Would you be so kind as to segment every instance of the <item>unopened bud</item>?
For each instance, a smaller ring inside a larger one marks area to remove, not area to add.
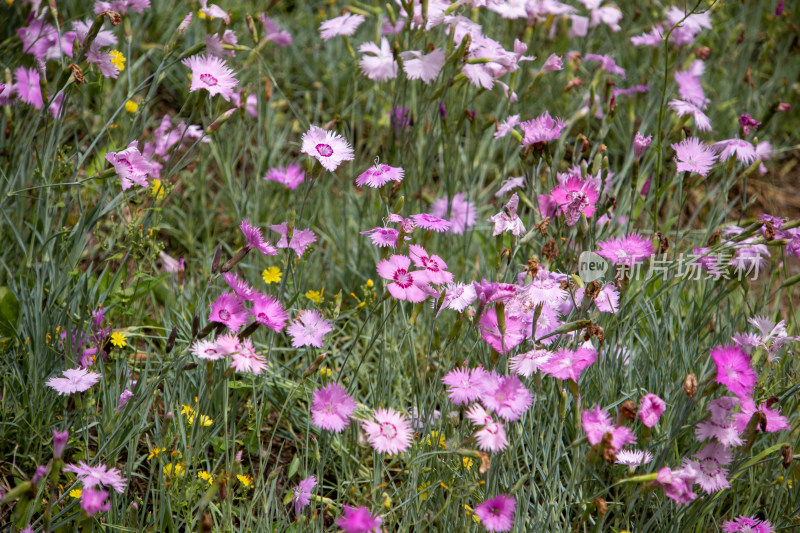
[[[258,43],[259,39],[257,29],[252,17],[249,13],[245,15],[246,25],[249,32],[254,43]]]
[[[173,326],[173,327],[168,337],[165,349],[165,351],[168,355],[174,347],[176,341],[177,331],[177,326]]]
[[[784,444],[781,448],[781,454],[783,458],[782,463],[783,469],[789,469],[793,461],[793,451],[792,447],[788,444]]]
[[[694,398],[698,388],[697,381],[695,374],[691,373],[685,377],[683,386],[686,396],[690,398]]]
[[[656,234],[659,240],[659,254],[664,254],[669,248],[669,243],[668,239],[665,235],[658,231]]]
[[[69,431],[67,430],[60,432],[53,430],[53,455],[54,459],[61,459],[65,448],[69,438]]]
[[[608,505],[604,499],[600,498],[596,498],[592,503],[594,504],[598,514],[601,518],[606,515],[608,511]]]
[[[323,353],[315,359],[301,377],[304,379],[308,377],[313,374],[326,358],[328,353]]]
[[[213,259],[211,268],[212,274],[216,274],[219,269],[220,262],[222,253],[222,245],[219,245],[216,251]]]
[[[193,316],[192,325],[192,338],[194,338],[197,336],[199,329],[199,319],[200,319],[199,315],[195,315]]]

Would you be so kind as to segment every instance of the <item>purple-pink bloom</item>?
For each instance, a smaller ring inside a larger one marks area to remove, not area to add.
[[[703,112],[701,108],[690,102],[682,101],[684,100],[673,99],[668,104],[669,107],[675,111],[678,116],[690,115],[693,117],[696,127],[701,131],[712,131],[710,120]]]
[[[312,423],[319,428],[339,433],[346,428],[357,405],[354,399],[337,383],[331,382],[326,386],[314,392],[311,408]]]
[[[393,455],[406,451],[410,445],[412,438],[412,431],[409,422],[404,414],[391,409],[377,408],[373,414],[376,421],[363,421],[362,426],[372,447],[378,452]]]
[[[698,423],[695,429],[696,438],[700,441],[715,439],[724,445],[731,447],[740,446],[743,442],[736,427],[731,415],[739,402],[735,397],[724,396],[708,402],[707,409],[710,413],[710,417]]]
[[[560,212],[565,215],[567,226],[574,226],[580,219],[581,213],[590,219],[595,211],[595,204],[599,197],[599,189],[592,179],[583,180],[578,173],[571,173],[564,175],[559,175],[559,184],[550,193],[552,200],[558,204]]]
[[[277,22],[273,19],[267,16],[263,13],[260,17],[265,33],[265,40],[275,42],[278,46],[283,47],[290,45],[292,42],[292,36],[288,31],[282,30]]]
[[[312,475],[300,481],[293,491],[292,501],[294,505],[294,510],[296,515],[299,515],[303,508],[307,506],[310,502],[311,490],[317,485],[317,481],[316,477]]]
[[[502,196],[511,191],[517,188],[524,188],[525,184],[525,178],[523,175],[518,177],[511,177],[505,180],[494,196],[498,197]]]
[[[365,20],[364,16],[356,14],[346,13],[347,14],[324,21],[319,27],[320,37],[326,41],[338,35],[347,36],[353,35],[357,29]]]
[[[727,478],[728,470],[722,466],[731,462],[732,455],[725,446],[717,442],[713,442],[708,444],[699,452],[694,456],[697,460],[692,460],[685,458],[682,460],[683,469],[688,472],[694,479],[694,483],[699,484],[704,491],[709,494],[717,492],[730,486],[730,484]]]
[[[86,513],[90,517],[94,516],[100,512],[102,512],[110,510],[110,502],[107,500],[109,495],[107,491],[88,487],[86,487],[81,491],[80,502],[80,506]]]
[[[89,466],[85,461],[80,461],[77,465],[73,464],[69,464],[64,467],[64,472],[71,472],[76,474],[79,481],[83,483],[84,489],[99,486],[112,488],[118,493],[124,493],[127,481],[116,467],[109,468],[101,464],[94,466]]]
[[[755,403],[751,397],[746,397],[741,399],[740,413],[734,414],[734,423],[740,435],[744,432],[753,415],[758,411],[766,418],[765,431],[771,433],[790,429],[791,427],[787,418],[781,415],[780,409],[775,410],[768,406],[767,402],[762,403],[757,408]],[[761,431],[761,424],[756,424],[756,431]]]
[[[621,450],[626,444],[632,444],[636,442],[636,438],[631,429],[626,426],[616,426],[612,423],[611,418],[607,411],[603,409],[598,404],[591,410],[584,410],[582,413],[581,424],[587,436],[589,443],[593,446],[599,445],[606,433],[611,433],[611,446],[616,450]]]
[[[650,144],[652,139],[652,134],[644,137],[638,130],[633,141],[634,158],[638,161],[641,157],[641,156]]]
[[[438,75],[444,64],[445,56],[445,52],[438,48],[424,55],[422,51],[406,51],[399,54],[403,61],[403,69],[409,79],[420,79],[426,84],[430,84]]]
[[[120,179],[123,190],[127,190],[135,183],[142,187],[148,187],[147,175],[152,175],[155,169],[154,164],[146,159],[141,153],[138,148],[138,141],[132,141],[125,150],[117,152],[108,152],[105,156],[106,160],[113,165],[116,172]]]
[[[463,312],[465,308],[474,302],[477,296],[474,286],[471,284],[466,284],[460,282],[448,284],[445,288],[444,299],[436,316],[445,308],[454,310],[458,312]]]
[[[514,127],[520,124],[520,114],[511,115],[506,118],[506,120],[501,123],[497,124],[496,131],[494,135],[494,139],[502,138],[504,137],[514,130]],[[502,194],[496,194],[496,196],[500,196]]]
[[[494,412],[502,419],[509,422],[518,421],[532,403],[532,396],[530,392],[516,375],[504,376],[493,371],[485,373],[480,385],[480,399],[486,408]]]
[[[199,0],[201,7],[200,11],[206,15],[211,18],[219,18],[223,19],[226,25],[230,24],[230,18],[227,12],[225,11],[219,6],[215,4],[208,5],[208,0]]]
[[[742,164],[749,165],[755,161],[758,157],[755,148],[752,143],[742,139],[732,138],[715,143],[710,147],[718,153],[721,161],[727,161],[731,156],[735,156]]]
[[[264,240],[262,233],[261,228],[252,225],[248,219],[243,219],[240,225],[240,228],[247,241],[247,248],[252,249],[256,249],[266,256],[277,255],[278,253],[277,249],[267,241]]]
[[[474,404],[465,412],[465,416],[476,426],[482,426],[474,435],[478,443],[478,447],[484,451],[490,451],[494,453],[500,452],[507,447],[508,443],[504,424],[493,420],[480,404]]]
[[[313,346],[319,348],[323,347],[323,337],[333,329],[331,322],[323,318],[321,314],[315,310],[301,310],[294,322],[287,327],[287,332],[292,338],[292,345],[297,348],[304,346]]]
[[[454,405],[465,405],[477,399],[481,393],[481,384],[486,372],[482,367],[470,368],[464,367],[460,367],[452,370],[440,379],[447,387],[449,399]]]
[[[517,300],[522,310],[526,312],[532,312],[538,305],[542,304],[556,309],[567,298],[568,294],[561,286],[561,282],[549,276],[541,276],[537,275],[529,284],[518,289]]]
[[[744,135],[747,136],[751,129],[757,130],[761,123],[761,122],[754,119],[751,115],[747,114],[743,114],[739,117],[738,121],[743,130]]]
[[[291,240],[287,240],[288,228],[287,222],[276,225],[269,225],[270,229],[281,235],[280,240],[275,244],[278,249],[290,248],[295,251],[298,257],[301,257],[309,245],[317,240],[316,236],[311,229],[294,230]]]
[[[60,432],[54,429],[53,432],[53,459],[60,459],[62,456],[67,443],[69,438],[69,431],[67,430]]]
[[[129,390],[124,390],[120,395],[116,409],[115,409],[117,413],[121,412],[125,407],[133,396],[134,396],[133,392]]]
[[[629,267],[653,255],[655,251],[653,244],[649,239],[637,233],[632,232],[622,238],[618,237],[614,237],[608,240],[597,242],[599,248],[597,254],[609,260],[614,264],[622,264]]]
[[[772,525],[769,521],[757,519],[753,516],[748,517],[742,515],[732,520],[724,521],[721,527],[721,531],[728,533],[776,533]],[[779,5],[783,6],[783,1],[781,1]]]
[[[416,226],[427,230],[439,232],[444,232],[448,231],[452,223],[432,214],[420,213],[409,216]]]
[[[355,181],[355,186],[362,187],[365,185],[378,189],[390,181],[402,182],[404,174],[404,169],[400,167],[394,167],[384,164],[377,163],[369,168],[357,177]]]
[[[660,397],[652,393],[648,393],[640,399],[640,407],[637,415],[644,425],[648,427],[653,427],[659,420],[661,416],[666,411],[666,404]]]
[[[392,282],[387,285],[388,290],[393,297],[399,300],[405,300],[414,303],[423,302],[430,293],[424,289],[428,282],[428,273],[424,270],[409,272],[411,261],[408,256],[398,255],[393,255],[388,259],[381,260],[377,266],[377,272],[383,278]]]
[[[259,294],[253,298],[253,307],[250,312],[257,322],[279,333],[283,330],[288,319],[288,315],[278,300],[271,296]]]
[[[224,280],[240,299],[245,300],[252,300],[254,296],[259,293],[246,281],[241,279],[234,273],[230,272],[227,272],[222,275]]]
[[[663,467],[658,471],[656,480],[651,484],[664,488],[665,495],[680,505],[685,505],[697,498],[697,494],[693,493],[692,488],[694,482],[694,478],[691,472],[686,471],[685,469],[673,470],[667,467]]]
[[[697,59],[688,70],[682,71],[675,71],[674,78],[678,85],[678,91],[681,100],[688,102],[701,109],[704,109],[709,100],[705,96],[704,92],[700,83],[700,78],[705,69],[703,62]]]
[[[601,55],[590,53],[584,56],[584,61],[596,61],[601,63],[601,68],[612,74],[618,74],[622,79],[626,79],[626,73],[624,69],[618,66],[613,58],[607,54]]]
[[[223,324],[232,332],[237,332],[247,319],[247,311],[242,306],[241,302],[234,293],[227,292],[220,295],[213,304],[208,320]]]
[[[301,152],[316,158],[325,169],[332,172],[344,161],[349,161],[354,159],[354,153],[352,148],[344,137],[334,132],[327,131],[312,124],[308,131],[303,134],[302,141]]]
[[[396,247],[399,236],[399,231],[393,228],[381,227],[377,227],[370,230],[359,232],[362,234],[370,235],[370,238],[373,244],[379,247]]]
[[[519,316],[512,314],[508,314],[505,318],[506,327],[504,333],[500,331],[497,318],[497,309],[493,307],[484,311],[480,318],[480,330],[481,338],[492,348],[499,353],[505,354],[512,350],[522,342],[526,337],[525,325]]]
[[[514,497],[504,494],[500,494],[494,498],[485,501],[475,506],[474,511],[487,531],[494,532],[501,532],[510,531],[514,523],[514,516],[517,503]]]
[[[659,24],[652,27],[650,31],[630,38],[631,43],[635,46],[646,46],[657,47],[662,43],[663,35],[663,27]]]
[[[361,507],[355,508],[345,505],[343,509],[343,516],[337,520],[336,524],[346,533],[369,533],[377,530],[382,522],[381,518],[373,516],[366,507]]]
[[[499,301],[504,303],[510,301],[516,294],[518,289],[517,285],[504,283],[490,282],[483,278],[480,283],[476,281],[472,282],[477,298],[481,305],[484,305]]]
[[[717,368],[716,382],[727,386],[730,391],[741,399],[745,398],[750,396],[757,381],[757,375],[751,364],[750,357],[741,349],[732,345],[724,345],[713,348],[710,354]]]
[[[431,206],[431,214],[442,219],[447,220],[450,224],[449,233],[456,234],[463,234],[467,228],[471,227],[476,223],[477,212],[475,204],[467,200],[465,193],[456,193],[450,202],[448,197],[437,198]]]
[[[101,1],[96,1],[93,9],[94,13],[98,15],[104,11],[108,10],[117,12],[124,15],[131,11],[138,13],[142,13],[144,9],[150,7],[151,4],[150,0],[112,0],[111,2]]]
[[[54,377],[49,379],[46,383],[47,386],[57,391],[59,395],[68,395],[77,392],[83,392],[87,390],[97,383],[103,375],[80,368],[63,370],[63,377]]]
[[[507,231],[518,237],[525,233],[525,228],[523,222],[517,214],[519,200],[518,196],[515,192],[504,207],[504,210],[487,219],[494,224],[493,236],[497,236]]]
[[[563,70],[563,66],[561,58],[555,54],[551,54],[545,61],[539,73],[546,73],[550,72]]]
[[[423,269],[427,275],[427,281],[434,284],[453,283],[453,274],[447,271],[447,265],[442,258],[434,254],[430,254],[421,246],[413,244],[409,246],[410,251],[409,254],[416,267]]]
[[[542,365],[542,371],[555,378],[563,380],[571,379],[576,382],[578,381],[582,372],[594,363],[597,357],[597,352],[592,348],[582,347],[574,351],[564,347],[556,351],[549,360]]]
[[[234,90],[238,84],[233,72],[227,65],[223,59],[212,55],[195,55],[183,60],[182,63],[192,70],[192,79],[190,88],[190,92],[204,89],[208,91],[210,98],[218,94],[222,96],[226,101],[230,101],[234,94]]]
[[[635,467],[644,465],[649,463],[652,461],[653,457],[652,453],[646,450],[628,449],[621,450],[617,450],[615,463],[628,466],[632,472],[635,468]]]
[[[295,163],[291,163],[285,167],[270,168],[267,174],[263,179],[265,180],[278,182],[293,190],[304,180],[304,172],[301,166]]]
[[[368,79],[379,82],[384,82],[395,78],[397,74],[397,63],[393,55],[391,47],[386,37],[382,37],[380,46],[371,42],[367,42],[360,45],[359,50],[363,54],[359,64],[361,69]]]
[[[43,108],[43,99],[40,84],[40,76],[38,72],[35,68],[26,69],[23,67],[18,67],[15,71],[15,79],[14,90],[20,99],[26,103],[34,106],[37,110]]]
[[[524,135],[522,145],[524,147],[537,143],[546,142],[560,138],[562,130],[566,127],[566,123],[561,119],[557,117],[554,120],[546,110],[543,114],[536,118],[521,123],[520,125]]]

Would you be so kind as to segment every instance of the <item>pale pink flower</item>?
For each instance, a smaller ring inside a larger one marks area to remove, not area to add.
[[[444,299],[441,305],[440,311],[445,308],[451,309],[459,312],[463,312],[465,308],[474,302],[477,296],[474,288],[472,284],[466,284],[460,282],[448,284],[445,288],[445,292]]]
[[[66,472],[71,472],[76,474],[78,479],[83,485],[84,488],[93,488],[99,486],[112,488],[118,493],[124,493],[127,481],[118,469],[113,467],[109,468],[101,464],[94,466],[89,466],[85,461],[79,461],[78,465],[72,464],[66,465],[63,470]]]
[[[319,161],[326,170],[333,172],[344,161],[348,161],[353,160],[354,156],[353,149],[345,139],[340,135],[336,133],[324,130],[316,126],[312,125],[308,131],[303,134],[301,151],[306,154],[315,158]]]
[[[360,234],[364,234],[369,235],[373,244],[379,247],[396,247],[399,235],[399,231],[393,228],[381,227],[377,227],[370,230],[360,232]]]
[[[403,60],[403,69],[409,79],[420,79],[426,84],[430,84],[439,74],[444,64],[445,56],[445,52],[439,48],[435,48],[434,50],[426,54],[421,51],[411,51],[401,52],[400,56]]]
[[[566,127],[566,123],[561,119],[557,117],[553,119],[547,110],[541,115],[534,119],[523,122],[520,125],[524,133],[522,145],[524,147],[537,143],[560,139],[562,130]]]
[[[730,486],[727,476],[728,470],[722,466],[731,462],[732,455],[727,449],[727,447],[717,442],[713,442],[708,444],[699,452],[694,456],[697,460],[692,460],[684,458],[682,462],[683,469],[688,472],[707,494],[711,494],[717,492]]]
[[[361,423],[370,443],[377,452],[393,455],[404,452],[409,448],[412,438],[412,431],[409,423],[405,415],[391,409],[377,408],[373,414],[375,421],[365,421]]]
[[[376,44],[371,42],[364,43],[360,45],[359,50],[363,54],[359,64],[366,77],[374,81],[381,82],[396,78],[398,65],[394,58],[391,48],[387,39],[384,36],[381,40],[380,47]]]
[[[646,46],[657,47],[662,43],[663,35],[663,27],[659,24],[652,27],[650,31],[639,35],[633,36],[629,39],[634,46]]]
[[[601,63],[601,68],[612,74],[618,74],[622,79],[626,79],[626,73],[624,69],[618,66],[613,58],[609,54],[601,55],[590,53],[584,56],[584,61],[596,61]]]
[[[299,164],[291,163],[286,167],[270,168],[267,174],[263,179],[265,180],[278,182],[293,190],[304,180],[304,172]]]
[[[728,520],[723,523],[720,530],[727,533],[775,533],[775,530],[769,521],[757,519],[753,516],[747,517],[742,515],[732,520]]]
[[[233,72],[227,65],[223,59],[210,55],[195,55],[183,60],[182,63],[192,70],[192,82],[189,90],[192,92],[203,89],[207,90],[210,97],[218,94],[222,96],[226,101],[230,101],[234,94],[234,90],[238,84]]]
[[[651,462],[653,458],[653,456],[651,452],[645,450],[629,449],[616,450],[616,458],[615,463],[625,465],[629,467],[631,471],[637,467],[642,466]]]
[[[224,358],[225,354],[218,349],[215,341],[203,339],[205,340],[196,340],[191,347],[191,351],[197,358],[208,360],[218,360]]]
[[[267,16],[263,13],[260,17],[265,33],[265,40],[273,42],[279,46],[284,47],[290,45],[292,42],[292,36],[288,31],[282,30],[278,23],[273,19]]]
[[[34,68],[27,69],[23,67],[18,67],[15,71],[15,83],[13,89],[21,101],[34,106],[37,110],[43,108],[43,99],[40,84],[40,76],[38,71]]]
[[[313,400],[311,408],[312,422],[315,426],[325,430],[329,430],[338,433],[345,429],[349,423],[351,417],[357,406],[355,401],[338,383],[332,382],[326,386],[313,392]]]
[[[537,275],[529,284],[518,289],[517,299],[522,310],[526,312],[531,312],[539,305],[543,305],[556,308],[567,298],[568,294],[561,286],[561,282],[551,277],[541,276]]]
[[[745,430],[752,417],[758,411],[766,418],[765,431],[771,433],[791,429],[788,419],[781,415],[780,409],[773,409],[769,407],[767,401],[757,406],[751,397],[746,397],[741,399],[741,412],[734,414],[734,423],[738,432],[742,434]],[[756,431],[761,431],[761,424],[756,424]]]
[[[509,366],[510,370],[521,376],[528,378],[535,373],[543,368],[553,355],[545,349],[534,349],[527,352],[517,354],[509,360]]]
[[[752,143],[742,139],[734,138],[715,143],[710,147],[718,153],[721,161],[727,161],[731,156],[735,156],[742,164],[749,165],[755,161],[758,156],[755,148]]]
[[[302,256],[309,245],[316,242],[317,238],[311,229],[295,229],[292,236],[291,240],[287,240],[288,228],[287,222],[276,225],[270,225],[269,228],[281,235],[280,240],[276,243],[276,247],[280,249],[287,248],[294,250],[298,257]]]
[[[402,182],[404,174],[404,169],[400,167],[392,167],[388,165],[377,163],[369,168],[357,177],[355,181],[355,186],[362,187],[365,185],[378,189],[390,181]]]
[[[731,416],[735,408],[739,402],[735,397],[723,396],[708,403],[707,408],[710,413],[710,417],[698,423],[695,429],[696,438],[700,441],[715,439],[724,445],[732,447],[739,446],[744,443],[739,435],[739,432]]]
[[[505,180],[494,196],[498,197],[502,196],[511,191],[517,188],[525,188],[525,176],[520,176],[518,177],[512,177]]]
[[[452,223],[434,215],[425,213],[420,213],[409,216],[416,226],[428,230],[438,232],[444,232],[448,231]]]
[[[447,271],[447,265],[442,258],[434,254],[431,255],[421,246],[413,244],[409,248],[410,250],[409,255],[415,266],[425,271],[427,275],[427,281],[434,284],[453,283],[453,274]]]
[[[581,213],[590,219],[595,211],[595,204],[599,197],[599,188],[592,179],[582,179],[580,175],[576,173],[565,174],[559,175],[559,184],[550,193],[552,199],[559,207],[560,212],[565,215],[565,220],[568,226],[574,226],[580,219]]]
[[[652,139],[652,134],[645,137],[637,130],[633,143],[634,156],[637,161],[640,159],[644,152],[650,144]]]
[[[701,131],[712,131],[710,120],[699,107],[692,103],[677,99],[673,99],[668,104],[669,107],[675,111],[678,116],[690,115],[693,117],[696,127]]]
[[[518,196],[515,192],[505,206],[504,210],[490,217],[488,220],[494,224],[493,236],[497,236],[507,231],[518,237],[525,233],[525,227],[521,220],[517,215],[517,211],[519,200]]]
[[[486,372],[482,367],[471,368],[462,367],[451,370],[440,379],[447,387],[449,399],[454,405],[465,405],[477,399],[481,393],[481,384]]]
[[[685,505],[697,498],[697,494],[693,493],[692,488],[694,481],[692,473],[684,469],[672,470],[668,467],[663,467],[658,471],[656,480],[651,484],[664,488],[665,495],[680,505]]]
[[[251,373],[257,375],[261,374],[268,367],[265,357],[256,353],[251,340],[246,338],[242,343],[241,349],[237,352],[231,354],[231,368],[238,372],[242,372]]]
[[[453,234],[463,234],[467,228],[471,227],[475,224],[477,216],[477,209],[474,203],[466,199],[465,193],[456,193],[450,202],[448,197],[441,198],[437,198],[431,206],[432,215],[448,221],[451,224],[448,231]]]
[[[500,331],[497,320],[497,309],[493,307],[489,309],[485,309],[480,318],[480,333],[483,340],[496,351],[502,354],[506,354],[520,344],[526,337],[525,325],[519,316],[510,314],[506,315],[506,329],[504,334]]]
[[[506,120],[498,124],[494,136],[495,139],[502,138],[504,137],[513,131],[515,126],[520,125],[520,114],[511,115],[506,118]],[[497,196],[501,196],[498,193]]]
[[[211,18],[219,18],[223,19],[226,25],[230,24],[230,18],[227,12],[225,11],[219,6],[215,4],[208,5],[208,0],[199,0],[201,7],[200,11],[206,15]]]
[[[109,495],[107,491],[88,487],[84,487],[81,491],[80,500],[80,505],[81,507],[88,517],[92,517],[101,512],[104,512],[110,510],[110,502],[107,500]],[[32,533],[33,529],[27,529]]]
[[[126,149],[118,152],[107,152],[105,156],[106,160],[113,165],[116,172],[120,179],[123,190],[127,190],[135,183],[142,187],[149,187],[147,175],[152,175],[155,169],[153,163],[145,158],[138,149],[138,141],[132,141]]]
[[[563,66],[561,58],[555,54],[551,54],[546,60],[542,67],[540,71],[542,73],[546,73],[550,72],[563,70]]]
[[[63,377],[54,377],[49,379],[46,383],[47,386],[58,392],[59,396],[72,394],[76,392],[83,392],[89,389],[98,382],[102,376],[101,374],[89,371],[81,368],[63,370]]]
[[[323,347],[323,337],[333,329],[331,322],[323,318],[321,314],[315,310],[301,310],[295,321],[290,324],[287,328],[287,332],[292,338],[292,345],[297,348],[303,346],[313,346],[319,348]]]
[[[356,14],[346,13],[347,14],[331,19],[325,21],[320,25],[319,30],[321,38],[326,41],[338,35],[347,36],[353,35],[357,29],[365,20],[364,16]]]

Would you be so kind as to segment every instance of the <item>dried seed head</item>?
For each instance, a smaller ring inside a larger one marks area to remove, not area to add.
[[[709,47],[705,46],[701,46],[694,51],[694,55],[699,59],[703,61],[707,60],[710,55],[712,51]]]
[[[111,23],[113,27],[122,23],[122,18],[120,14],[116,11],[106,10],[101,13],[100,16],[104,16],[108,17],[108,18]]]
[[[177,331],[177,326],[173,326],[173,327],[168,337],[165,349],[165,351],[168,355],[174,347],[176,341]]]
[[[695,374],[691,373],[685,377],[683,386],[686,396],[690,398],[694,398],[698,388],[697,381]]]
[[[528,263],[526,270],[530,273],[531,277],[534,278],[537,276],[539,269],[539,261],[535,258],[529,258]]]
[[[222,252],[222,245],[219,245],[216,251],[213,259],[211,268],[212,274],[216,274],[219,269]]]
[[[710,247],[714,245],[719,241],[720,237],[720,232],[719,230],[715,230],[711,235],[708,240],[706,244],[707,247]]]
[[[607,431],[604,435],[599,445],[601,450],[602,458],[610,464],[614,464],[616,460],[616,455],[614,447],[611,444],[613,438],[611,433]]]
[[[551,262],[559,256],[559,250],[554,239],[550,237],[541,250],[542,255]]]
[[[581,85],[582,82],[581,82],[580,78],[576,76],[576,77],[572,78],[566,85],[564,91],[566,93],[570,91],[572,89]]]
[[[608,505],[604,499],[600,498],[596,498],[593,502],[597,510],[597,514],[601,517],[605,516],[608,511]]]
[[[73,63],[68,66],[68,68],[77,84],[81,84],[85,83],[85,77],[81,68],[77,64]]]
[[[773,221],[769,220],[765,223],[764,237],[766,241],[770,241],[774,240],[775,234]]]
[[[629,421],[633,421],[635,419],[637,412],[637,408],[636,403],[631,400],[627,400],[621,404],[617,413]]]
[[[480,451],[480,459],[479,474],[483,474],[489,471],[490,467],[490,458],[488,454]]]
[[[601,286],[599,282],[595,281],[591,281],[586,285],[585,292],[586,295],[593,299],[595,299],[601,290]]]
[[[659,240],[659,254],[664,254],[669,248],[669,243],[668,239],[665,235],[658,231],[656,234]]]
[[[793,461],[793,451],[792,447],[788,444],[784,444],[781,448],[781,454],[783,458],[782,465],[784,469],[788,469],[791,465]]]
[[[213,522],[209,512],[204,512],[201,519],[199,527],[200,532],[204,533],[212,531],[213,527]]]
[[[550,222],[550,217],[546,217],[536,225],[534,229],[539,231],[543,237],[548,235],[548,230]]]

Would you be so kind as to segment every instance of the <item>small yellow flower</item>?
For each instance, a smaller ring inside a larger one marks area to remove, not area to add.
[[[208,482],[210,484],[214,483],[213,482],[213,477],[209,472],[205,471],[201,471],[199,472],[198,473],[198,478]]]
[[[262,278],[266,284],[276,283],[281,282],[282,274],[279,268],[275,266],[271,266],[262,272]]]
[[[111,336],[111,344],[116,347],[120,348],[124,348],[127,344],[127,338],[126,334],[119,332],[114,332]]]
[[[166,192],[161,180],[157,179],[153,179],[151,182],[151,186],[152,194],[156,199],[161,199],[165,196]]]
[[[165,449],[154,447],[155,448],[151,449],[149,454],[147,458],[149,460],[151,460],[159,455],[167,449],[163,448]]]
[[[326,366],[323,365],[318,371],[320,376],[324,378],[329,378],[332,374],[332,370]]]
[[[374,284],[372,279],[368,279],[366,283],[366,285],[368,288],[372,288]]]
[[[82,489],[78,488],[74,489],[72,489],[69,493],[69,495],[73,498],[78,499],[81,497],[82,493]]]
[[[203,11],[199,11],[198,13],[198,17],[202,20],[204,20],[208,17],[207,16]]]
[[[168,464],[164,466],[163,470],[166,477],[183,477],[185,474],[185,468],[184,464],[180,463],[173,464]]]
[[[128,113],[132,114],[136,112],[138,109],[138,104],[132,100],[128,100],[125,104],[125,109]]]
[[[248,488],[252,487],[254,481],[253,478],[247,475],[236,475],[237,479],[247,488]]]
[[[429,495],[428,492],[429,492],[429,488],[431,484],[430,482],[425,482],[427,483],[422,483],[418,488],[418,496],[421,502],[427,499]]]
[[[117,67],[120,72],[124,70],[124,66],[126,59],[122,53],[116,50],[111,50],[109,54],[111,58],[111,63],[116,67]]]
[[[324,287],[319,291],[310,290],[305,293],[305,297],[310,300],[316,305],[318,305],[324,301]]]
[[[473,464],[473,460],[469,457],[462,457],[462,463],[464,467],[468,470],[470,470]]]
[[[391,508],[392,502],[389,496],[385,494],[384,495],[384,499],[383,503],[384,507],[388,509]]]
[[[181,414],[185,414],[191,416],[195,415],[194,414],[194,408],[193,408],[189,405],[182,405],[182,407]]]
[[[426,442],[429,446],[432,446],[434,442],[438,441],[438,444],[440,448],[447,449],[445,436],[441,432],[437,431],[432,431],[429,435]]]

